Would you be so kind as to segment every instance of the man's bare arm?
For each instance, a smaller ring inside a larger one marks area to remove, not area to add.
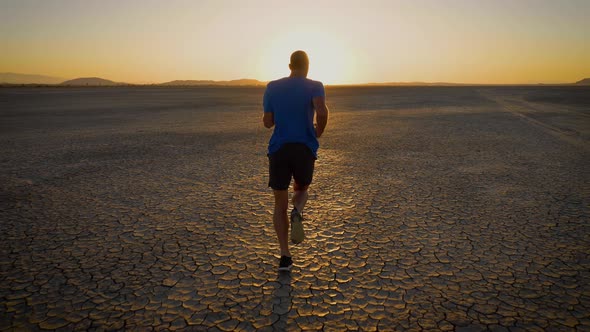
[[[264,112],[263,121],[265,127],[268,128],[272,128],[274,125],[274,113],[270,112]]]
[[[325,97],[314,97],[313,102],[316,113],[316,137],[319,138],[323,133],[326,127],[328,121],[328,117],[329,111],[327,106],[325,102]]]

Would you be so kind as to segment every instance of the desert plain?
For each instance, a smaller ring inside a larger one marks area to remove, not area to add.
[[[278,249],[272,224],[273,194],[268,187],[266,147],[271,131],[262,127],[262,87],[128,87],[0,88],[0,330],[208,330],[212,331],[353,330],[405,331],[416,330],[499,331],[590,330],[590,87],[558,86],[364,87],[327,87],[327,103],[331,111],[329,125],[322,139],[305,217],[306,241],[292,249],[295,266],[291,273],[277,273]]]

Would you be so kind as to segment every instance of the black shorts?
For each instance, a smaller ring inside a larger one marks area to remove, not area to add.
[[[275,190],[285,190],[289,188],[292,176],[298,185],[305,186],[311,184],[314,170],[314,164],[316,159],[312,151],[304,143],[287,143],[282,145],[280,149],[272,154],[268,155],[269,161],[269,187]]]

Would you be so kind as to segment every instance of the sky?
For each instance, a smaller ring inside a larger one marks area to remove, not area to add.
[[[310,57],[309,77],[330,84],[381,82],[435,82],[511,84],[526,83],[570,83],[590,76],[590,0],[438,0],[388,1],[302,0],[296,1],[166,0],[0,0],[0,71],[73,78],[96,76],[127,83],[154,83],[182,79],[201,79],[224,80],[251,78],[267,81],[289,75],[288,63],[291,52],[302,48]]]

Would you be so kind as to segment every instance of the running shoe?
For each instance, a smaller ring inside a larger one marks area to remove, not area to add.
[[[290,216],[291,222],[291,239],[292,243],[297,244],[302,242],[305,238],[305,236],[302,222],[303,218],[301,214],[294,208],[291,212]]]
[[[285,256],[281,256],[278,270],[281,271],[290,271],[293,265],[293,262],[291,257]]]

